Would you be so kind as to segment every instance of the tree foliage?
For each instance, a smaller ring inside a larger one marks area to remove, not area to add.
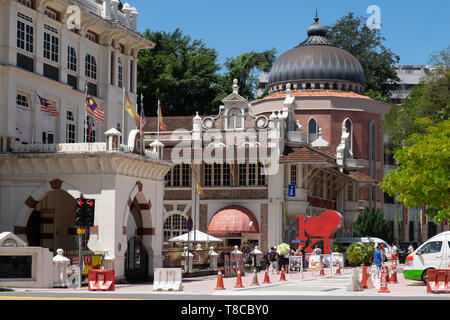
[[[432,69],[413,91],[409,95],[404,104],[400,105],[394,105],[385,117],[383,124],[384,131],[390,138],[391,143],[395,149],[400,148],[407,145],[408,138],[415,133],[419,133],[424,134],[426,127],[421,125],[416,120],[422,118],[428,118],[434,125],[450,118],[450,70],[449,66],[450,58],[450,47],[447,48],[432,56]]]
[[[392,240],[392,229],[390,223],[384,219],[383,215],[378,209],[372,208],[365,208],[363,212],[359,215],[356,221],[353,225],[353,232],[354,236],[359,237],[377,237],[389,242]]]
[[[387,96],[391,90],[395,89],[395,82],[400,80],[391,66],[399,62],[399,57],[383,45],[384,38],[380,35],[380,29],[369,29],[365,24],[366,18],[362,17],[357,17],[351,12],[328,27],[328,38],[337,46],[349,52],[356,57],[364,70],[366,86],[366,90],[371,90],[379,92],[383,96]]]
[[[139,56],[138,69],[138,93],[144,93],[145,112],[147,116],[156,116],[157,103],[160,99],[165,115],[192,115],[197,111],[202,114],[208,113],[208,107],[217,95],[217,89],[214,85],[218,83],[218,71],[220,67],[217,63],[217,52],[213,49],[207,48],[201,40],[193,40],[178,29],[171,33],[145,31],[144,36],[156,44],[154,49],[141,51]]]
[[[407,141],[408,146],[397,150],[394,157],[399,164],[398,168],[392,171],[384,177],[384,181],[379,186],[391,196],[397,195],[397,200],[401,202],[408,207],[419,207],[423,205],[427,206],[427,215],[434,219],[435,223],[441,223],[445,220],[450,220],[450,213],[449,209],[450,203],[450,120],[446,120],[434,125],[430,119],[425,118],[416,120],[416,125],[420,127],[426,133],[414,133]]]
[[[373,262],[374,258],[375,246],[374,242],[370,241],[371,242],[355,243],[350,244],[346,251],[346,258],[350,265],[355,266],[363,265],[370,266]]]

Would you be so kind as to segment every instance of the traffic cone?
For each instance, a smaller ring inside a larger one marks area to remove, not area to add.
[[[237,278],[235,287],[233,288],[244,288],[243,283],[242,285],[242,281],[240,269],[239,267],[237,273]]]
[[[255,269],[254,267],[254,276],[251,284],[249,285],[254,286],[259,286],[257,275],[256,267]]]
[[[391,278],[389,282],[390,284],[394,284],[399,283],[397,279],[396,265],[392,265],[392,271]]]
[[[368,289],[367,280],[367,275],[368,277],[367,270],[367,266],[362,266],[362,275],[361,284],[364,289]]]
[[[263,284],[269,284],[271,283],[269,278],[268,271],[268,267],[267,267],[265,272],[265,276],[264,279]]]
[[[215,289],[216,290],[225,290],[223,282],[223,279],[221,270],[219,269],[218,273],[217,286]]]
[[[384,267],[386,279],[387,283],[391,282],[390,281],[389,269],[387,265],[384,266]]]
[[[378,293],[388,293],[391,291],[388,288],[387,283],[386,274],[383,270],[381,273],[380,287],[378,291]]]
[[[287,281],[285,277],[284,271],[282,267],[281,271],[280,280],[278,281]]]

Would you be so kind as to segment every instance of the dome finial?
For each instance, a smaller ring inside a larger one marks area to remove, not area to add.
[[[316,12],[315,19],[314,17],[315,22],[318,22],[319,20],[318,14],[318,10],[316,7]]]

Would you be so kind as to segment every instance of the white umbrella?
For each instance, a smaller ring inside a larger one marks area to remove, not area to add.
[[[223,242],[223,240],[212,236],[198,230],[194,230],[196,231],[191,231],[188,233],[183,234],[172,238],[167,241],[172,242],[194,242],[194,238],[196,243],[197,242]]]

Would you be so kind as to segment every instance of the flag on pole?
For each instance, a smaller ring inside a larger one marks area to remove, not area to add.
[[[160,130],[167,131],[167,129],[163,121],[161,110],[160,102],[158,99],[158,125]]]
[[[104,111],[100,108],[99,108],[97,104],[93,98],[90,94],[86,93],[85,105],[85,109],[89,115],[90,115],[97,121],[105,125],[104,116]]]
[[[199,180],[197,178],[196,181],[196,193],[202,197],[204,196],[204,193]]]
[[[37,95],[41,105],[41,111],[48,113],[52,116],[58,117],[59,115],[54,105],[47,100],[38,95]]]
[[[136,129],[140,127],[140,117],[138,113],[136,111],[132,103],[129,98],[127,93],[125,91],[125,105],[124,107],[128,114],[134,119],[136,125]]]

